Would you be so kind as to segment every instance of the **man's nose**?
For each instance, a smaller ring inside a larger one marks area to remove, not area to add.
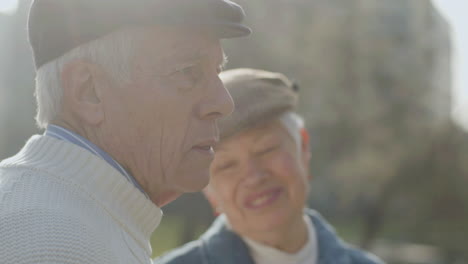
[[[217,75],[210,83],[206,100],[202,104],[200,108],[200,114],[202,119],[217,119],[226,116],[230,114],[234,111],[234,103],[231,96]]]

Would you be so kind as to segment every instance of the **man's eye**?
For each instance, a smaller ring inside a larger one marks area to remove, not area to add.
[[[195,64],[191,65],[188,65],[177,68],[175,70],[171,75],[170,73],[170,78],[177,86],[180,91],[190,91],[193,89],[200,79],[202,74],[199,67]]]
[[[180,75],[184,75],[190,76],[194,74],[195,69],[195,65],[186,65],[188,66],[179,67],[174,70],[171,75],[175,76]]]
[[[179,73],[185,75],[191,76],[194,72],[195,70],[195,66],[191,65],[193,66],[188,66],[180,69],[176,71],[178,72],[176,73]]]

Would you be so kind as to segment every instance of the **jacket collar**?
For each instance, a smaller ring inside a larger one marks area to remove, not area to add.
[[[226,223],[226,218],[223,214],[215,220],[215,221],[209,230],[201,237],[202,245],[202,254],[207,264],[223,263],[224,264],[235,264],[239,263],[248,264],[255,264],[248,253],[248,249],[242,238],[227,228]],[[317,233],[318,249],[318,264],[350,264],[351,260],[347,253],[347,246],[337,236],[333,228],[323,219],[319,213],[313,210],[306,209],[304,213],[311,218]]]
[[[318,264],[348,264],[352,262],[352,261],[348,253],[349,249],[347,245],[337,236],[333,227],[327,223],[319,213],[313,210],[307,209],[305,212],[311,219],[313,223],[316,230],[318,245]]]
[[[229,264],[236,264],[240,263],[247,264],[255,264],[248,253],[248,249],[246,245],[240,237],[232,231],[227,228],[226,223],[227,221],[225,215],[220,215],[215,221],[208,231],[201,237],[202,245],[202,254],[206,260],[206,264],[214,264],[218,263]]]

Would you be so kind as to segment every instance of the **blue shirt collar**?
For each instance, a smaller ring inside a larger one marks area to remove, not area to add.
[[[87,150],[106,161],[106,162],[117,170],[130,182],[144,194],[149,198],[141,186],[132,175],[127,172],[123,167],[108,154],[96,145],[85,138],[69,130],[59,126],[55,125],[48,125],[45,131],[44,135],[69,142],[81,147]]]

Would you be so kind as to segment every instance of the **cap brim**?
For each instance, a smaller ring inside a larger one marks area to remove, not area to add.
[[[183,20],[185,21],[172,21],[172,23],[165,23],[161,22],[160,24],[173,25],[184,27],[209,30],[211,32],[216,36],[221,39],[227,39],[247,36],[251,34],[251,29],[243,24],[237,23],[222,22],[204,21],[203,22],[197,21],[189,21]]]
[[[225,24],[219,25],[213,25],[213,30],[218,37],[221,38],[225,39],[241,37],[247,36],[251,34],[251,29],[248,27],[241,24]]]

